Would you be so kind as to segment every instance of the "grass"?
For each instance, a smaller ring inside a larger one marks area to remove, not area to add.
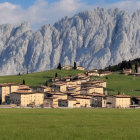
[[[107,84],[107,89],[110,95],[111,94],[118,94],[118,92],[119,90],[122,95],[123,93],[129,95],[140,95],[140,77],[135,77],[131,75],[125,75],[117,73],[113,73],[112,75],[107,76],[108,78],[107,80],[106,77],[99,78],[102,79],[106,80]]]
[[[26,84],[27,85],[31,86],[35,87],[33,86],[38,86],[43,85],[46,81],[50,80],[50,79],[55,77],[55,73],[57,72],[59,77],[60,76],[63,77],[71,75],[77,75],[79,73],[84,73],[84,71],[74,70],[49,70],[51,71],[40,72],[23,75],[5,76],[0,76],[0,83],[5,83],[9,82],[7,83],[11,82],[18,83],[22,84],[23,79],[25,80]]]
[[[43,139],[52,140],[89,140],[93,139],[100,140],[140,140],[140,123],[139,118],[140,114],[140,110],[133,110],[129,109],[124,110],[116,109],[0,109],[0,136],[1,134],[0,140],[45,140]]]

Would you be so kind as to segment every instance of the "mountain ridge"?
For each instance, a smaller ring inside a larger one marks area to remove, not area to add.
[[[17,26],[13,26],[9,24],[5,25],[0,25],[0,71],[1,71],[0,75],[16,74],[20,72],[25,72],[27,71],[32,72],[48,70],[56,68],[59,62],[63,65],[73,65],[74,61],[77,62],[77,65],[83,66],[87,69],[98,68],[104,68],[110,65],[114,65],[126,60],[138,58],[140,53],[140,9],[132,14],[126,12],[118,9],[110,9],[98,8],[91,11],[87,11],[81,12],[77,14],[72,17],[67,17],[63,18],[57,22],[52,25],[45,25],[40,28],[36,32],[32,31],[28,22],[23,23]]]

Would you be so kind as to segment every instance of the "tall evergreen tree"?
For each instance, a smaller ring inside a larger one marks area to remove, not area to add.
[[[136,61],[135,67],[135,71],[137,74],[138,70],[138,63]]]
[[[55,73],[55,78],[59,76],[57,75],[59,74]]]
[[[48,81],[46,81],[45,86],[48,86]]]
[[[126,66],[130,69],[132,69],[132,65],[130,59],[128,62],[128,66]]]
[[[61,70],[62,69],[61,64],[62,63],[59,63],[57,69]]]
[[[118,91],[118,95],[120,95],[120,91]]]
[[[77,65],[75,61],[74,63],[74,65],[73,69],[77,69]]]
[[[23,83],[21,84],[25,85],[25,80],[23,78]]]
[[[111,66],[109,64],[108,70],[111,71]]]

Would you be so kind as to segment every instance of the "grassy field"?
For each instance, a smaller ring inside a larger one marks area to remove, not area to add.
[[[55,77],[55,73],[57,72],[59,77],[60,76],[63,77],[71,75],[77,75],[79,73],[84,73],[84,71],[74,70],[50,70],[51,71],[40,72],[23,75],[7,76],[0,76],[0,83],[6,83],[13,82],[22,84],[23,79],[24,79],[27,85],[32,86],[38,86],[43,85],[46,81],[47,79],[47,81],[50,80],[50,79]]]
[[[0,140],[57,140],[140,140],[140,123],[139,118],[140,114],[140,110],[134,110],[129,109],[124,110],[116,109],[0,109]]]
[[[128,76],[121,74],[117,73],[113,73],[112,75],[107,76],[108,78],[107,80],[106,77],[101,78],[99,79],[103,79],[107,81],[107,88],[109,92],[109,94],[117,94],[119,90],[121,94],[125,93],[123,94],[134,95],[140,95],[140,77],[129,76],[128,74]]]

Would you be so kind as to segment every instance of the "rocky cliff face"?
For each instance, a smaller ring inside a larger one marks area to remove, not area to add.
[[[35,32],[32,31],[28,23],[24,23],[19,26],[5,25],[0,25],[0,75],[15,74],[28,71],[31,72],[47,70],[52,69],[57,67],[58,63],[69,65],[73,65],[74,61],[76,61],[78,65],[83,66],[88,69],[97,68],[103,68],[109,65],[113,65],[118,63],[122,61],[136,58],[140,57],[140,11],[137,11],[131,15],[124,11],[117,9],[110,9],[108,10],[100,8],[90,11],[82,12],[70,18],[66,17],[57,22],[53,25],[45,25]]]

